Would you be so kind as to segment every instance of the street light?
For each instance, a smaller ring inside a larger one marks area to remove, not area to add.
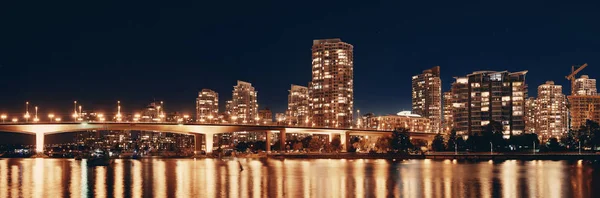
[[[209,122],[210,123],[211,123],[214,117],[212,115],[212,114],[208,116]]]
[[[99,121],[103,122],[104,121],[105,121],[104,115],[101,113],[97,115]]]
[[[33,121],[36,122],[40,121],[39,120],[38,115],[38,106],[35,106],[35,116]]]
[[[83,117],[82,112],[82,105],[79,105],[79,110],[78,119],[76,120],[81,121],[83,121],[83,119],[82,115]]]
[[[55,122],[60,122],[61,120],[61,118],[55,118]]]
[[[51,122],[54,120],[52,119],[56,116],[55,115],[51,113],[47,115],[49,116],[48,117]]]
[[[116,114],[116,119],[118,122],[122,121],[122,117],[121,119],[122,116],[120,110],[121,110],[120,101],[117,101],[118,109],[117,116]]]
[[[237,121],[237,115],[236,117],[235,115],[231,117],[233,123],[235,124]]]
[[[28,108],[29,102],[26,102],[26,112],[24,116],[24,117],[26,120],[27,123],[28,121],[28,120],[30,117],[28,110]]]
[[[490,142],[490,150],[491,148],[490,154],[493,154],[493,144],[494,143]]]
[[[1,116],[0,114],[0,118],[1,118],[3,123],[4,123],[6,118],[7,118],[7,115],[6,114],[2,114]]]
[[[13,118],[12,121],[14,123],[18,122],[18,118]]]

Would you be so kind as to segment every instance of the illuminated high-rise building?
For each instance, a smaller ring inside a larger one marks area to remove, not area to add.
[[[212,90],[208,89],[202,89],[202,91],[198,93],[198,97],[196,100],[196,121],[201,122],[214,122],[218,117],[218,113],[219,109],[218,104],[218,93]]]
[[[525,125],[525,132],[528,133],[535,133],[536,131],[536,127],[537,123],[536,118],[536,111],[538,110],[537,103],[536,99],[534,97],[530,97],[526,99],[525,104],[525,115],[524,119]]]
[[[574,84],[573,91],[573,95],[568,95],[570,118],[571,116],[571,129],[576,130],[580,129],[581,126],[585,125],[586,120],[590,120],[600,122],[600,97],[597,93],[596,84],[596,79],[591,79],[586,75],[582,75],[581,77],[576,79]]]
[[[258,119],[258,113],[257,92],[254,87],[250,83],[238,80],[237,83],[232,92],[232,99],[230,103],[228,100],[227,106],[230,113],[231,122],[241,124],[248,124],[255,123]]]
[[[440,68],[441,67],[437,66],[430,69],[425,70],[422,74],[416,75],[412,77],[412,113],[420,115],[431,120],[431,131],[435,133],[441,132],[442,114],[442,104],[441,102],[442,98],[440,72]]]
[[[451,91],[447,92],[443,92],[443,116],[442,127],[441,132],[447,135],[450,134],[451,130],[454,128],[453,113],[453,96]]]
[[[581,77],[575,80],[574,88],[575,90],[574,91],[575,95],[580,95],[584,96],[589,95],[597,95],[596,83],[596,79],[591,79],[586,75],[582,75]]]
[[[288,101],[288,108],[286,112],[287,117],[286,122],[290,125],[296,126],[301,125],[308,125],[309,119],[309,107],[308,88],[303,86],[295,85],[291,85],[291,89],[289,90]]]
[[[320,127],[348,128],[352,125],[353,119],[353,46],[338,39],[325,39],[321,40],[314,40],[312,48],[312,80],[309,84],[309,95],[310,117],[314,125]]]
[[[412,132],[420,132],[431,133],[431,120],[423,117],[417,114],[413,114],[409,111],[403,111],[396,114],[398,115],[393,115],[377,116],[377,130],[393,130],[397,128],[405,128]]]
[[[497,121],[503,125],[503,134],[507,137],[512,134],[517,135],[523,133],[525,129],[524,117],[525,99],[527,96],[527,86],[525,82],[525,76],[528,71],[515,72],[513,73],[505,71],[498,72],[494,71],[478,71],[463,77],[457,77],[452,86],[454,114],[453,113],[454,122],[457,133],[461,135],[480,134],[491,121]]]
[[[567,112],[567,102],[565,96],[562,92],[562,85],[555,85],[553,81],[549,81],[538,87],[538,98],[536,99],[535,106],[537,106],[537,110],[535,112],[535,132],[544,139],[547,139],[551,137],[560,137],[567,132],[568,117]]]
[[[258,111],[259,118],[260,120],[260,124],[266,125],[270,125],[273,124],[273,116],[272,112],[269,108],[265,108]]]

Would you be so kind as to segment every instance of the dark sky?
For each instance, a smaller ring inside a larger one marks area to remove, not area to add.
[[[192,113],[197,92],[203,88],[209,88],[219,92],[221,105],[231,98],[231,90],[238,79],[251,82],[257,89],[260,108],[269,107],[276,112],[283,112],[287,105],[287,95],[290,84],[306,85],[311,79],[311,47],[313,38],[339,38],[354,45],[355,110],[385,114],[411,109],[411,76],[435,65],[441,65],[444,92],[448,90],[454,76],[462,76],[477,70],[529,70],[527,78],[531,95],[536,95],[537,86],[548,80],[554,80],[557,84],[568,85],[564,77],[569,73],[571,65],[587,63],[591,65],[582,72],[596,79],[600,70],[600,7],[598,3],[579,4],[568,1],[545,2],[539,1],[484,1],[473,3],[460,3],[456,1],[206,1],[181,2],[119,1],[115,3],[99,1],[41,1],[36,3],[29,1],[2,1],[0,8],[0,112],[22,112],[26,99],[39,106],[42,112],[55,111],[70,111],[73,99],[79,101],[87,108],[108,111],[117,100],[122,100],[125,111],[134,111],[154,99],[164,100],[167,110]]]

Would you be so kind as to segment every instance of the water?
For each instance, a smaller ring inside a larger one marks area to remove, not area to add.
[[[336,159],[296,160],[261,160],[249,159],[229,160],[205,159],[164,159],[118,160],[110,167],[87,167],[84,161],[77,161],[70,159],[0,159],[0,197],[204,197],[380,197],[547,197],[597,197],[600,190],[600,170],[598,166],[576,161],[511,161],[495,162],[488,161],[473,163],[451,161],[415,160],[396,162],[385,160],[340,160]],[[244,168],[241,172],[239,163]]]

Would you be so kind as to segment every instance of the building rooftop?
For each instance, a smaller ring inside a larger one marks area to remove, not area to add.
[[[401,111],[396,114],[396,115],[400,116],[415,117],[421,117],[420,115],[416,114],[414,114],[410,111]]]

